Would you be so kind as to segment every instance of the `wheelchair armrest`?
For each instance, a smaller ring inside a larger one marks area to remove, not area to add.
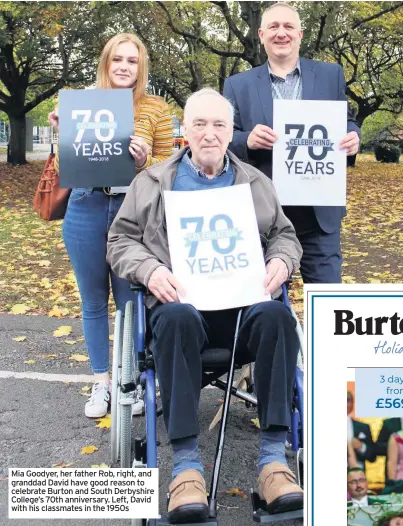
[[[147,288],[143,285],[139,283],[133,282],[131,283],[130,284],[130,289],[134,292],[143,292],[144,294],[147,292]]]

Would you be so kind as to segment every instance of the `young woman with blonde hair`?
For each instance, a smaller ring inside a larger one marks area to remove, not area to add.
[[[132,298],[129,282],[116,276],[112,271],[106,261],[106,245],[108,231],[125,197],[125,193],[112,193],[109,188],[74,188],[71,193],[63,225],[63,235],[66,248],[76,276],[82,303],[83,332],[95,380],[91,395],[85,407],[86,416],[96,418],[104,416],[107,412],[110,395],[109,357],[108,300],[111,286],[116,307],[123,310],[126,302]],[[137,172],[166,159],[171,155],[173,137],[172,116],[168,106],[161,98],[145,94],[148,80],[148,60],[146,48],[136,35],[129,33],[122,33],[111,38],[104,47],[101,55],[97,73],[96,89],[115,89],[132,88],[135,117],[134,134],[130,139],[129,151],[134,158]],[[48,115],[50,123],[58,130],[59,121],[56,110]],[[58,168],[58,154],[54,165]]]

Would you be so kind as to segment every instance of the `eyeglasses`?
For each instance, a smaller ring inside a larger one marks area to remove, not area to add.
[[[357,480],[348,481],[348,484],[352,485],[363,484],[367,481],[366,478],[361,478]]]

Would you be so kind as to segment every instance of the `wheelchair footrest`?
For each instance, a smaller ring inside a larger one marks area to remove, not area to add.
[[[304,510],[302,509],[280,513],[272,514],[267,511],[265,501],[260,499],[259,495],[251,489],[251,497],[253,512],[253,521],[261,523],[279,523],[283,521],[296,519],[304,517]]]
[[[179,525],[181,526],[218,526],[218,524],[217,519],[208,518],[207,521],[203,522],[199,522],[195,523],[195,522],[183,524]],[[161,518],[156,520],[156,526],[171,526],[171,523],[168,522],[168,518],[165,516],[161,516]]]

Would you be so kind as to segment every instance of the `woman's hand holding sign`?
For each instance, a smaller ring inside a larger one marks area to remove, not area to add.
[[[48,116],[49,123],[54,127],[58,133],[59,125],[58,108],[55,108],[55,110],[49,113]]]
[[[267,263],[266,268],[267,273],[264,282],[265,290],[265,294],[272,294],[286,281],[289,276],[289,272],[287,266],[283,260],[279,258],[273,258]]]
[[[143,138],[138,136],[130,136],[129,150],[131,154],[135,160],[136,168],[142,168],[145,163],[150,150],[149,146]]]
[[[179,302],[177,292],[182,295],[185,295],[185,291],[169,269],[166,267],[161,265],[153,271],[149,279],[147,286],[151,293],[163,304],[170,302]]]

